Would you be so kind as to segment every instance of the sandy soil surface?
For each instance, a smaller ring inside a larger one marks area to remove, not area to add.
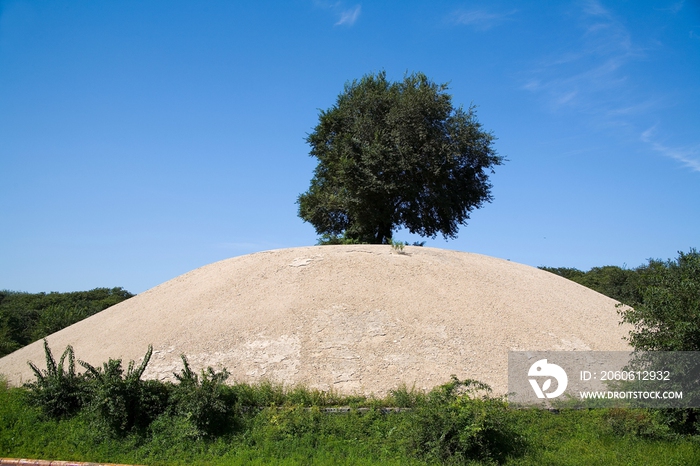
[[[620,325],[615,301],[582,286],[539,269],[482,255],[431,248],[406,247],[403,255],[384,245],[320,246],[267,251],[229,259],[199,268],[162,284],[48,337],[56,358],[70,343],[79,359],[98,365],[110,358],[140,361],[151,343],[155,349],[145,377],[173,381],[172,373],[182,369],[180,354],[185,354],[193,367],[227,368],[232,374],[230,381],[257,382],[265,379],[290,385],[301,383],[313,388],[381,395],[403,383],[423,390],[447,382],[452,374],[489,383],[499,395],[507,391],[507,354],[509,350],[629,350],[624,338],[631,328]],[[0,371],[15,385],[34,379],[26,361],[30,360],[44,368],[43,342],[36,342],[0,359]]]

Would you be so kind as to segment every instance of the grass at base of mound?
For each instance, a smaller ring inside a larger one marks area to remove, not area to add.
[[[29,403],[26,388],[9,388],[0,382],[0,457],[10,457],[157,465],[328,464],[497,464],[524,465],[609,465],[613,464],[677,465],[700,464],[700,443],[697,437],[670,434],[646,411],[600,409],[588,410],[563,410],[558,413],[538,410],[514,410],[498,400],[457,397],[442,399],[448,390],[433,391],[433,400],[413,398],[413,411],[387,414],[375,409],[364,413],[326,414],[316,405],[308,409],[290,403],[245,411],[235,429],[219,436],[204,437],[185,414],[162,414],[146,428],[116,436],[97,427],[99,420],[95,412],[85,410],[67,419],[53,420]],[[515,449],[499,440],[520,443]],[[257,388],[247,387],[252,395]],[[374,400],[375,406],[385,400]]]
[[[650,413],[646,410],[608,409],[573,410],[562,410],[557,413],[535,409],[518,411],[517,420],[528,442],[528,451],[523,457],[509,460],[506,464],[515,465],[555,465],[559,466],[590,465],[680,465],[700,464],[700,438],[693,436],[682,436],[670,434],[661,426],[657,426],[658,436],[652,431],[647,435],[635,427],[633,420],[624,428],[620,428],[617,422],[617,416],[621,413],[625,414]],[[631,419],[638,419],[646,425],[645,416],[630,416]]]

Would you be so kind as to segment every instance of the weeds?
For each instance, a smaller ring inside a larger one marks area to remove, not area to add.
[[[424,392],[416,390],[414,386],[409,390],[405,384],[401,384],[397,389],[390,391],[388,399],[388,405],[403,408],[414,408],[420,403],[426,401],[426,395]]]
[[[414,453],[427,459],[467,461],[474,460],[502,462],[508,456],[522,454],[525,444],[523,437],[513,426],[513,416],[502,399],[488,397],[491,388],[482,383],[472,380],[459,381],[454,375],[451,382],[434,389],[424,398],[416,398],[414,410],[408,433],[411,448]],[[480,398],[478,393],[484,393]]]
[[[404,249],[406,244],[404,242],[398,241],[391,239],[390,244],[393,250],[400,254],[405,254],[405,250]]]
[[[659,411],[644,409],[634,409],[612,408],[605,412],[603,417],[608,423],[614,434],[622,436],[630,436],[651,439],[669,439],[673,437],[671,429],[664,420]]]
[[[361,244],[361,241],[359,239],[353,238],[347,236],[346,231],[341,235],[325,233],[318,239],[317,245],[344,245]]]
[[[211,435],[211,436],[225,432],[234,423],[233,415],[237,407],[237,396],[229,390],[225,390],[224,382],[229,376],[227,371],[216,372],[210,366],[206,371],[202,370],[201,377],[192,371],[185,356],[181,355],[184,366],[180,374],[174,374],[179,383],[173,387],[169,401],[170,409],[172,413],[191,422],[199,436]]]
[[[86,380],[75,373],[75,358],[73,348],[68,346],[57,364],[47,342],[44,338],[44,345],[47,369],[42,371],[30,362],[29,364],[36,377],[36,382],[25,385],[30,389],[30,402],[41,407],[47,416],[58,419],[73,416],[86,405],[87,391]]]
[[[46,344],[47,370],[36,370],[37,382],[24,389],[8,388],[0,377],[0,456],[34,457],[71,460],[149,464],[247,464],[252,463],[321,464],[435,464],[620,464],[700,464],[700,445],[684,435],[668,435],[666,413],[650,410],[561,410],[559,415],[545,411],[511,409],[503,399],[491,397],[489,386],[473,380],[453,380],[426,393],[403,385],[382,399],[347,396],[300,387],[286,389],[273,383],[224,385],[229,373],[208,369],[195,374],[185,357],[176,384],[141,380],[151,349],[137,369],[133,362],[123,371],[120,360],[111,360],[99,367],[81,363],[88,371],[84,374],[76,374],[73,351],[68,348],[57,364]],[[75,388],[64,382],[71,379],[82,380],[85,397],[79,398],[81,409],[56,410],[61,404],[47,403],[49,392],[61,396],[60,389],[74,394]],[[368,408],[327,415],[325,406],[360,406]],[[382,412],[380,405],[410,408],[401,412]],[[42,405],[41,411],[28,405],[29,401]],[[47,418],[50,412],[57,420]]]
[[[83,361],[78,362],[86,369],[85,378],[87,382],[90,401],[89,405],[113,433],[123,435],[135,428],[145,428],[159,415],[166,409],[169,390],[167,386],[155,381],[142,381],[141,377],[149,362],[152,354],[152,346],[150,346],[141,364],[136,369],[134,361],[130,361],[125,375],[122,366],[122,361],[111,359],[101,367],[95,367]]]

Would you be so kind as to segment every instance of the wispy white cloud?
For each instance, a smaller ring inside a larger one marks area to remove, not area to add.
[[[578,91],[574,90],[558,97],[556,101],[557,105],[563,105],[574,99],[578,93]]]
[[[581,31],[576,49],[556,54],[541,61],[524,83],[522,88],[545,96],[553,111],[565,106],[591,112],[597,106],[604,106],[603,112],[611,112],[611,106],[619,105],[625,107],[632,106],[627,102],[621,102],[623,94],[618,92],[626,83],[627,77],[624,72],[624,66],[634,59],[643,56],[644,51],[634,46],[629,33],[622,23],[596,0],[589,0],[583,4],[580,20]]]
[[[633,106],[621,100],[621,95],[604,97],[603,94],[612,94],[618,89],[624,86],[627,80],[627,76],[617,72],[625,63],[625,57],[610,57],[605,62],[591,63],[578,69],[573,69],[560,74],[541,68],[535,72],[539,77],[530,79],[522,85],[523,89],[543,95],[552,110],[557,110],[563,107],[571,107],[584,112],[598,112],[612,114],[618,113],[617,105],[629,111]],[[544,67],[554,66],[550,64]]]
[[[689,168],[694,171],[700,172],[700,144],[688,147],[670,147],[657,141],[655,136],[657,125],[655,125],[642,132],[640,138],[643,142],[649,145],[651,149],[665,156],[680,162],[684,167]]]
[[[658,45],[647,47],[639,46],[623,22],[598,0],[587,0],[579,4],[578,14],[573,16],[577,20],[578,34],[571,36],[574,46],[555,53],[541,60],[523,76],[522,89],[541,97],[542,101],[554,112],[573,112],[594,117],[588,120],[597,127],[615,131],[622,129],[630,135],[640,134],[640,128],[648,126],[650,116],[662,108],[672,105],[665,97],[639,88],[631,65],[641,60],[646,60]],[[641,139],[650,150],[679,162],[685,167],[700,172],[700,145],[684,145],[664,143],[662,139],[654,136],[655,126],[641,133]],[[675,14],[683,5],[683,1],[673,5],[668,14]]]
[[[356,21],[359,17],[361,12],[361,5],[357,5],[350,9],[343,10],[340,15],[340,19],[335,24],[336,26],[343,25],[352,26]]]
[[[643,142],[648,143],[649,143],[652,137],[656,131],[657,125],[654,125],[641,133],[640,138]]]
[[[600,2],[596,0],[588,0],[583,3],[583,11],[588,15],[594,16],[605,17],[610,18],[611,16],[610,12],[600,4]]]
[[[668,7],[666,8],[661,8],[658,10],[663,11],[668,11],[674,14],[676,14],[682,10],[684,6],[685,2],[684,0],[680,0],[680,1],[674,3]]]
[[[634,116],[648,113],[663,106],[661,100],[657,98],[653,99],[647,99],[643,101],[635,103],[630,103],[629,105],[612,108],[607,112],[606,116],[610,117],[625,116]]]
[[[510,19],[513,14],[517,11],[515,10],[505,13],[497,13],[479,9],[473,10],[458,10],[453,12],[450,17],[451,22],[472,27],[477,30],[483,31],[488,30]]]
[[[692,147],[683,147],[679,148],[669,147],[656,142],[651,142],[651,148],[665,156],[674,159],[679,162],[684,166],[696,172],[700,172],[700,145]]]
[[[338,18],[337,22],[333,25],[338,26],[353,26],[358,19],[361,13],[361,5],[358,4],[350,8],[346,6],[345,2],[341,1],[337,1],[333,2],[324,0],[314,0],[314,5],[318,8],[328,11]]]

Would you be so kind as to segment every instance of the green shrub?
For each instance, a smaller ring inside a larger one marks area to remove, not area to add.
[[[32,339],[39,339],[56,332],[92,315],[90,309],[76,305],[62,304],[51,304],[42,310],[32,330]]]
[[[32,334],[35,323],[40,313],[34,309],[19,309],[2,305],[9,298],[5,298],[0,303],[0,335],[2,341],[0,344],[1,357],[34,341]],[[0,298],[3,298],[9,292],[0,292]]]
[[[7,321],[7,318],[1,318],[4,317],[0,315],[0,357],[13,352],[22,346],[12,338],[12,329]]]
[[[586,272],[584,272],[576,268],[562,267],[553,267],[539,266],[538,268],[542,270],[547,271],[554,274],[570,280],[578,282],[578,279],[585,276]]]
[[[75,415],[85,404],[87,397],[87,387],[85,378],[75,373],[75,360],[73,348],[68,345],[57,364],[46,340],[44,340],[44,346],[47,369],[42,371],[30,361],[29,364],[36,376],[36,382],[25,384],[30,389],[29,401],[35,405],[40,407],[45,414],[52,418],[65,418]]]
[[[155,381],[143,382],[141,377],[146,368],[152,354],[152,345],[148,350],[139,368],[134,369],[134,360],[130,362],[125,375],[120,358],[116,360],[110,358],[108,362],[97,368],[83,361],[78,362],[87,369],[85,375],[88,381],[88,386],[91,408],[96,412],[103,423],[114,433],[122,435],[136,428],[145,428],[159,415],[163,413],[167,406],[168,394],[167,385]]]
[[[261,414],[262,419],[268,423],[266,433],[270,440],[278,441],[288,439],[293,439],[308,436],[316,437],[322,434],[321,429],[324,419],[325,414],[321,413],[320,408],[316,406],[306,409],[300,406],[289,406],[278,409],[273,407],[265,409]]]
[[[387,401],[394,406],[404,408],[412,408],[425,401],[426,397],[425,393],[417,390],[413,386],[410,390],[405,384],[401,384],[397,389],[391,390]]]
[[[406,245],[404,242],[398,241],[393,240],[395,239],[390,239],[390,244],[393,250],[400,254],[405,254],[405,250],[404,249]]]
[[[632,308],[622,308],[620,312],[624,322],[632,324],[634,328],[630,335],[630,342],[637,350],[658,351],[700,351],[700,254],[694,248],[687,253],[679,252],[679,256],[676,260],[660,261],[651,261],[643,270],[643,275],[640,279],[641,289],[641,296]]]
[[[671,428],[666,423],[664,418],[659,410],[641,409],[612,408],[606,411],[603,417],[611,428],[615,434],[625,436],[629,435],[651,439],[666,439],[672,436]]]
[[[460,381],[454,375],[452,381],[431,391],[426,398],[416,404],[409,427],[409,447],[416,455],[441,461],[453,461],[464,462],[472,460],[503,462],[507,456],[522,454],[524,446],[523,438],[513,427],[513,415],[503,400],[486,396],[476,397],[479,392],[489,393],[490,389],[487,385],[471,380]]]
[[[636,350],[651,351],[700,351],[700,253],[693,248],[687,253],[680,252],[677,259],[664,261],[650,259],[648,265],[638,268],[639,297],[632,307],[620,308],[622,321],[633,325],[629,340],[631,344]],[[663,417],[666,423],[675,433],[697,435],[700,431],[700,409],[679,409],[658,410],[659,416]],[[696,379],[684,387],[684,394],[697,397],[700,392],[700,381]],[[698,373],[698,364],[693,367],[682,368],[684,374]]]
[[[589,271],[585,272],[575,268],[557,267],[538,267],[541,269],[568,279],[594,290],[600,293],[627,304],[631,304],[637,301],[640,295],[639,292],[638,283],[643,273],[643,267],[635,269],[628,269],[615,266],[605,266],[601,267],[593,267]]]
[[[666,408],[664,409],[657,409],[653,410],[660,421],[659,422],[666,426],[674,433],[682,435],[686,435],[697,436],[700,432],[700,409],[696,408]]]
[[[213,436],[224,432],[233,426],[233,416],[237,403],[237,398],[231,390],[226,390],[224,383],[229,375],[227,371],[216,372],[211,367],[201,371],[201,377],[191,370],[186,357],[181,355],[184,366],[180,374],[174,374],[179,383],[173,387],[170,400],[171,410],[175,415],[191,421],[194,426],[202,436],[206,435]]]
[[[284,396],[284,404],[291,405],[309,407],[316,406],[321,407],[325,406],[350,404],[355,398],[340,395],[332,390],[328,391],[323,391],[315,389],[310,389],[304,386],[299,385],[285,391]]]
[[[254,385],[246,384],[236,384],[231,387],[240,402],[241,406],[251,407],[282,406],[286,400],[285,390],[281,384],[274,384],[269,381],[263,381]]]

